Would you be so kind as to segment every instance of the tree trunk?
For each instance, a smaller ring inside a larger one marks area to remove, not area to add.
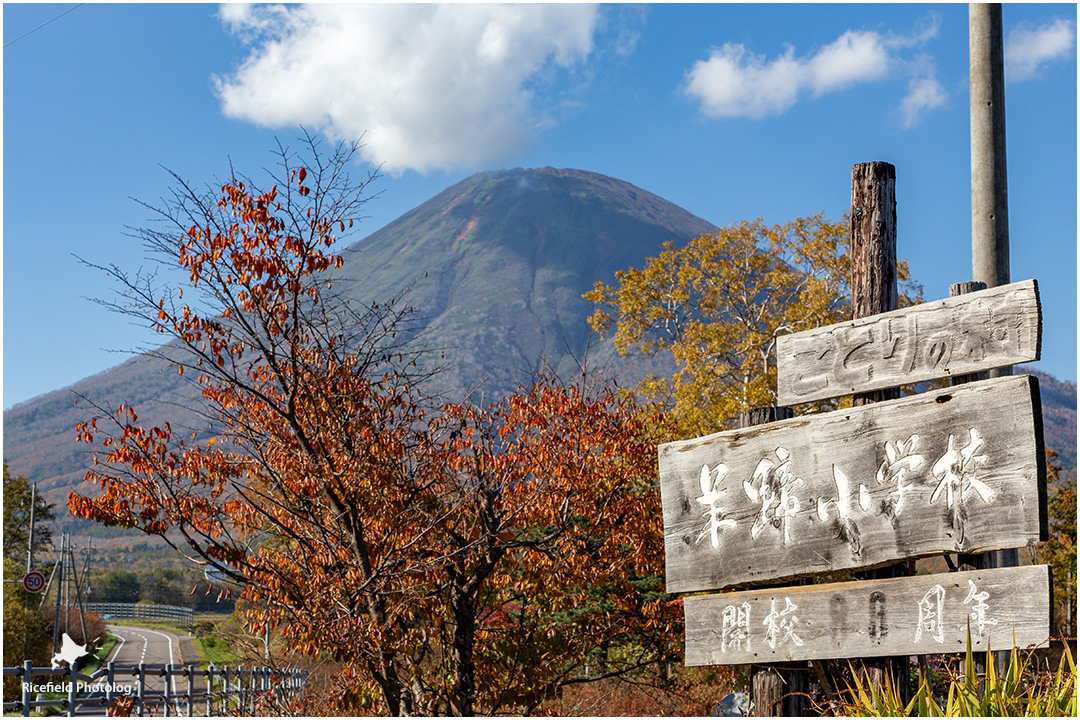
[[[853,318],[860,318],[897,309],[898,303],[896,246],[897,237],[896,226],[895,169],[890,163],[873,162],[854,165],[851,170],[852,181],[851,200],[851,256],[850,287]],[[857,406],[900,397],[897,388],[853,395],[853,404]]]
[[[476,617],[475,604],[471,593],[455,584],[452,589],[451,601],[455,622],[452,651],[452,657],[454,669],[454,684],[448,701],[450,714],[457,716],[474,716],[475,689],[475,674],[474,653],[476,626]]]

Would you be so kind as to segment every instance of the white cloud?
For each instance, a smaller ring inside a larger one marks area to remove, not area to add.
[[[908,93],[901,103],[900,107],[904,129],[908,129],[917,124],[923,112],[943,105],[947,99],[947,94],[930,69],[926,74],[912,78],[908,86]]]
[[[1070,58],[1075,45],[1075,26],[1073,22],[1058,18],[1054,23],[1038,27],[1025,26],[1019,27],[1010,32],[1005,42],[1004,55],[1006,78],[1011,81],[1021,81],[1035,77],[1043,65]]]
[[[214,79],[225,115],[272,127],[307,125],[335,138],[354,139],[364,135],[364,158],[392,171],[482,166],[527,145],[534,113],[530,84],[538,82],[542,72],[575,66],[590,56],[598,13],[593,5],[307,4],[299,6],[222,6],[220,19],[234,34],[253,44],[252,52],[232,76]]]
[[[794,104],[799,93],[801,71],[791,49],[784,55],[766,64],[762,57],[749,54],[743,45],[727,44],[719,49],[713,49],[708,60],[698,61],[688,73],[684,92],[700,100],[703,112],[712,117],[732,117],[745,116],[755,118],[781,114]]]
[[[940,23],[938,16],[930,16],[928,25],[911,36],[884,35],[871,31],[845,31],[839,38],[808,56],[798,57],[791,46],[773,60],[751,53],[741,44],[728,44],[711,50],[708,59],[699,61],[687,72],[683,92],[698,101],[704,114],[711,117],[742,117],[759,118],[781,114],[790,108],[804,95],[818,96],[846,89],[858,84],[884,80],[896,69],[908,66],[898,55],[899,50],[923,44],[937,36]],[[905,104],[913,123],[919,112],[939,106],[946,96],[929,69],[929,75],[923,75],[912,82]]]
[[[771,61],[748,52],[742,44],[726,44],[721,48],[712,50],[708,59],[696,63],[687,74],[684,92],[700,101],[704,113],[712,117],[747,117],[756,118],[781,114],[792,106],[805,90],[819,95],[840,90],[858,83],[881,79],[888,71],[890,63],[886,42],[878,33],[849,31],[810,57],[797,58],[792,47]]]
[[[841,90],[858,83],[876,80],[885,76],[888,72],[890,61],[885,44],[877,33],[848,31],[831,44],[823,48],[807,62],[808,78],[816,95]]]

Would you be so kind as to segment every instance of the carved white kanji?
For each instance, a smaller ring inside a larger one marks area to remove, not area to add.
[[[732,529],[738,526],[736,521],[725,517],[726,510],[720,503],[721,498],[727,489],[719,487],[729,472],[729,468],[721,463],[711,470],[707,464],[703,465],[700,476],[701,497],[697,498],[697,502],[706,507],[704,515],[707,519],[704,528],[697,538],[698,543],[706,536],[711,536],[711,543],[713,548],[720,548],[721,532],[725,529]]]
[[[918,620],[915,637],[915,643],[919,642],[924,631],[939,644],[944,642],[943,613],[943,603],[946,590],[938,584],[930,588],[918,604]]]
[[[755,504],[760,505],[761,509],[751,528],[751,537],[756,539],[768,525],[780,530],[783,543],[787,544],[790,539],[790,526],[789,519],[797,513],[802,505],[794,493],[795,487],[803,484],[803,480],[790,471],[790,453],[786,448],[778,447],[775,451],[779,464],[767,458],[760,459],[750,481],[743,481],[744,494]]]
[[[798,607],[791,602],[790,598],[784,597],[785,608],[778,612],[776,608],[776,598],[771,599],[771,612],[762,623],[767,626],[765,638],[773,650],[789,641],[798,646],[803,646],[804,642],[795,632],[799,618],[793,614]]]
[[[989,597],[989,593],[986,591],[978,592],[975,583],[969,579],[969,592],[963,603],[966,604],[974,600],[975,602],[969,614],[969,618],[978,635],[982,638],[985,628],[999,624],[996,619],[990,619],[986,617],[986,611],[990,608],[986,601]]]
[[[919,436],[913,433],[906,441],[897,443],[886,441],[885,446],[886,459],[882,463],[877,472],[877,484],[894,483],[896,487],[890,494],[892,515],[898,517],[903,513],[905,497],[913,486],[904,482],[908,473],[918,470],[924,464],[924,456],[915,453],[919,443]]]
[[[835,498],[819,497],[817,501],[817,516],[823,522],[828,522],[831,507],[835,509],[839,522],[839,538],[849,543],[853,553],[857,555],[861,554],[860,531],[853,512],[853,498],[857,491],[858,505],[864,512],[869,512],[872,506],[870,495],[865,484],[860,483],[856,492],[852,483],[844,472],[834,465],[833,470],[833,479],[837,490]]]
[[[722,614],[721,643],[721,652],[726,652],[729,647],[742,649],[745,642],[745,651],[751,651],[749,634],[751,605],[747,602],[743,602],[740,606],[732,605],[726,606]]]
[[[940,481],[931,496],[930,503],[934,505],[944,492],[947,507],[951,509],[963,502],[970,493],[975,492],[985,504],[992,502],[996,496],[995,491],[976,477],[977,470],[988,462],[988,456],[977,454],[985,442],[976,428],[971,428],[968,445],[959,450],[955,437],[950,433],[946,452],[935,463],[932,468],[932,474]]]

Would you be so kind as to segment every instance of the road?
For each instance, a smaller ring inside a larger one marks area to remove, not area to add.
[[[108,658],[117,667],[134,668],[141,664],[147,665],[145,695],[159,695],[164,692],[166,680],[160,668],[165,665],[180,666],[186,662],[197,663],[198,657],[190,638],[186,635],[160,630],[131,626],[107,625],[107,631],[121,640]],[[117,670],[114,675],[113,684],[115,689],[137,688],[137,672]],[[187,694],[187,681],[181,676],[172,676],[168,679],[170,695]],[[206,684],[201,673],[195,673],[194,692],[200,692]],[[105,693],[91,689],[89,697],[101,697]],[[102,677],[100,682],[105,683],[108,678]]]

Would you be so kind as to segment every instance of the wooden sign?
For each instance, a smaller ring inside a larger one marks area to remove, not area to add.
[[[866,568],[901,560],[953,552],[973,553],[1024,546],[1047,538],[1045,471],[1038,383],[1032,376],[1017,376],[977,382],[894,401],[809,416],[659,446],[659,463],[665,537],[667,590],[674,593],[718,589],[845,569]]]
[[[966,652],[969,627],[973,651],[1011,648],[1014,642],[1020,648],[1047,645],[1050,637],[1051,578],[1047,565],[917,576],[892,579],[801,586],[685,597],[685,663],[690,666],[885,656]]]
[[[777,341],[778,375],[778,405],[790,406],[854,393],[882,389],[1039,360],[1041,321],[1037,281],[1029,280],[781,337]]]

